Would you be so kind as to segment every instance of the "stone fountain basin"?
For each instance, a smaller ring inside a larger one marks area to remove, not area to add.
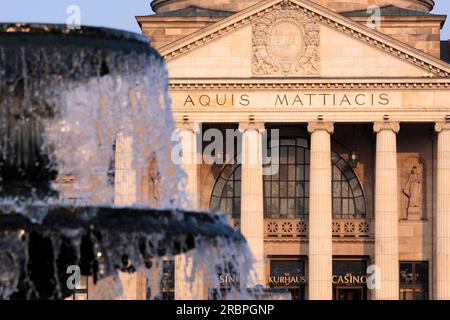
[[[67,267],[72,266],[79,266],[82,275],[92,276],[95,282],[104,278],[116,275],[119,270],[132,273],[142,267],[151,268],[153,258],[176,255],[193,249],[199,243],[215,246],[228,242],[245,243],[244,239],[240,232],[228,225],[224,217],[208,213],[167,210],[139,209],[100,207],[63,207],[51,206],[47,207],[31,206],[25,209],[26,213],[37,212],[44,217],[41,223],[34,223],[25,215],[8,209],[6,214],[0,214],[0,287],[16,284],[18,291],[10,298],[29,299],[63,299],[73,293],[66,284],[68,278]]]

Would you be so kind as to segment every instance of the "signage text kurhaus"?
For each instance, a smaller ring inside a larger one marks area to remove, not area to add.
[[[288,286],[293,285],[302,285],[308,283],[305,275],[297,276],[292,276],[288,274],[282,276],[268,276],[268,283],[271,285],[284,285]],[[343,284],[343,285],[364,284],[367,282],[367,275],[356,275],[350,273],[343,275],[332,275],[332,283],[336,285]],[[228,285],[235,284],[239,283],[239,279],[237,276],[225,275],[220,275],[219,278],[221,285]]]
[[[391,97],[389,93],[382,92],[374,93],[361,92],[347,93],[344,92],[340,93],[320,92],[308,93],[303,92],[301,93],[275,93],[264,96],[266,106],[277,107],[378,107],[388,106],[391,102]],[[233,107],[261,107],[261,97],[256,94],[248,93],[241,93],[237,94],[233,93],[190,93],[185,95],[182,102],[178,96],[175,100],[178,107],[181,102],[183,107],[203,108],[212,107],[210,108]]]

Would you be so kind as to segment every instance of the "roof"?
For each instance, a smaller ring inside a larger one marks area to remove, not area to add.
[[[450,40],[443,40],[445,41],[441,41],[441,60],[446,61],[444,62],[450,63]]]
[[[190,6],[182,9],[165,12],[157,13],[152,16],[161,17],[228,17],[236,13],[234,12],[219,10],[207,9],[194,6]]]
[[[397,7],[392,5],[388,5],[380,8],[381,12],[381,16],[403,16],[408,17],[433,16],[437,16],[437,15],[425,12],[423,12],[407,9]],[[358,10],[354,11],[351,11],[339,13],[342,15],[348,17],[368,17],[373,15],[373,12],[365,10]]]

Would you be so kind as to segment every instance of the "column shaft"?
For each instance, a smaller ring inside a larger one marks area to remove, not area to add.
[[[317,122],[308,124],[308,130],[311,134],[310,185],[309,235],[309,300],[332,300],[332,193],[331,150],[330,134],[332,134],[334,129],[332,123],[326,122]]]
[[[133,158],[132,146],[133,142],[131,137],[126,137],[123,133],[119,133],[116,138],[115,161],[115,180],[114,187],[115,191],[114,204],[117,206],[131,206],[137,203],[137,191],[136,186],[137,182],[136,171],[132,166]]]
[[[374,298],[377,300],[399,300],[399,271],[398,226],[398,196],[397,173],[397,145],[396,140],[400,127],[398,123],[384,122],[374,124],[374,130],[377,134],[376,143],[376,162],[375,185],[375,264],[380,270],[378,286],[375,290]]]
[[[198,154],[197,137],[198,129],[194,125],[190,125],[190,128],[186,129],[179,130],[179,135],[182,147],[182,161],[181,166],[185,173],[187,177],[186,192],[189,202],[186,209],[198,209],[198,165]]]
[[[123,133],[119,133],[116,138],[115,161],[115,176],[114,191],[115,189],[114,204],[117,206],[132,206],[136,204],[137,200],[137,175],[136,171],[133,167],[133,141],[131,137],[126,137]],[[138,272],[131,274],[119,272],[119,278],[121,282],[123,290],[123,294],[122,298],[126,300],[140,300],[145,299],[146,292],[146,288],[145,284],[146,280],[143,270],[139,270]]]
[[[265,285],[264,248],[264,222],[263,201],[262,142],[262,133],[265,125],[261,124],[248,123],[250,124],[240,124],[240,130],[242,133],[242,152],[241,185],[241,219],[240,224],[242,233],[245,237],[256,260],[255,269],[258,284]]]
[[[436,123],[436,132],[438,133],[437,144],[437,180],[436,197],[435,246],[436,251],[435,262],[436,278],[435,291],[436,293],[435,300],[450,300],[450,123]]]
[[[192,123],[183,123],[179,129],[179,136],[182,148],[182,153],[181,166],[185,172],[187,179],[185,191],[189,201],[184,209],[189,210],[195,210],[199,209],[198,198],[198,152],[197,135],[199,127]],[[198,300],[207,299],[207,295],[202,270],[194,270],[192,258],[189,254],[182,254],[175,257],[175,300]],[[185,279],[195,272],[195,278],[193,283],[188,283]]]

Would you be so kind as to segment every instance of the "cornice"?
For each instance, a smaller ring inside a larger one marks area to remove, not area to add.
[[[169,89],[173,91],[184,90],[212,90],[216,91],[225,90],[298,90],[305,89],[324,90],[328,89],[333,90],[400,90],[448,90],[450,87],[450,79],[418,79],[396,80],[390,79],[289,79],[170,79]]]
[[[150,16],[137,16],[135,17],[139,24],[140,23],[154,23],[161,22],[168,23],[166,22],[184,23],[188,22],[197,23],[205,22],[207,23],[211,23],[219,21],[223,19],[223,17],[193,17],[189,16],[183,17],[161,16],[158,16],[152,15]]]
[[[323,24],[327,25],[354,38],[358,39],[370,45],[426,70],[431,76],[444,77],[450,77],[450,65],[426,53],[416,49],[398,40],[392,38],[323,7],[312,2],[307,2],[303,0],[287,0],[288,3],[303,11],[312,18]],[[165,46],[160,49],[161,54],[167,62],[187,52],[225,35],[237,29],[249,24],[264,13],[278,8],[283,0],[266,0],[248,8],[230,17],[225,19]]]
[[[425,16],[381,16],[380,19],[383,22],[401,22],[399,23],[406,22],[429,21],[436,21],[440,22],[445,21],[447,16],[445,15],[427,15]],[[354,21],[363,22],[367,21],[367,17],[361,16],[362,17],[354,16],[350,16],[352,17],[347,17]]]

